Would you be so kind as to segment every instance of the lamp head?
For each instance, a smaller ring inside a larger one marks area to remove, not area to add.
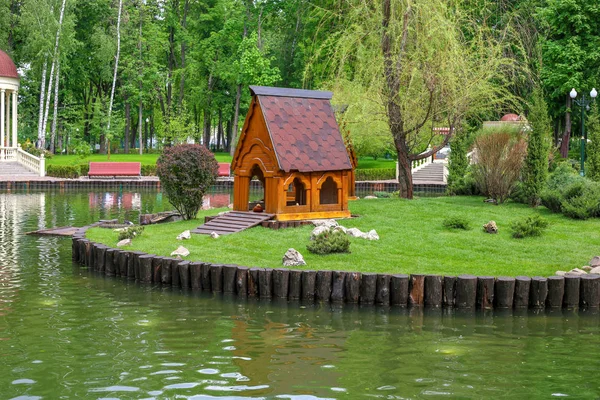
[[[575,99],[577,97],[577,93],[575,89],[573,87],[572,90],[570,92],[570,94],[569,94],[572,99]]]
[[[590,95],[592,98],[596,98],[598,94],[597,90],[594,88],[590,91]]]

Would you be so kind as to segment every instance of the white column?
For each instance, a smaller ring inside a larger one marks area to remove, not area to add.
[[[5,89],[0,89],[0,147],[4,147],[5,135],[5,114],[4,116],[5,108]]]
[[[17,91],[13,89],[12,96],[12,116],[13,120],[12,125],[13,141],[12,145],[14,146],[12,147],[17,147],[18,142],[17,135]]]

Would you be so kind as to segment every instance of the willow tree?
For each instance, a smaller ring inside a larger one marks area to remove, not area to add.
[[[430,0],[426,2],[410,0],[345,0],[325,17],[330,20],[325,26],[340,26],[318,50],[316,60],[326,60],[332,87],[348,81],[361,84],[366,97],[359,101],[369,101],[377,103],[381,112],[368,116],[374,120],[383,117],[387,123],[398,158],[400,195],[404,198],[413,198],[411,162],[431,156],[448,143],[466,117],[480,114],[510,100],[504,72],[509,70],[510,60],[503,56],[502,44],[494,40],[484,26],[463,19],[459,5],[443,0]],[[434,126],[447,126],[450,133],[441,138],[435,133]]]

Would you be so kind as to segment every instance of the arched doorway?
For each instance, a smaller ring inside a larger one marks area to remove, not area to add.
[[[250,178],[248,210],[252,210],[259,203],[264,211],[266,208],[266,184],[263,170],[259,167],[256,163],[250,170]],[[258,182],[260,187],[259,188],[255,188],[256,183],[253,182]]]

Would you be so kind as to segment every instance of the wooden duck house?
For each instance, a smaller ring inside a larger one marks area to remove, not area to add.
[[[348,196],[351,190],[353,168],[330,102],[332,96],[331,92],[251,86],[252,100],[245,120],[232,163],[234,175],[234,211],[251,211],[258,203],[266,213],[275,214],[275,218],[280,221],[325,218],[340,218],[349,217]],[[250,202],[250,181],[255,177],[261,182],[263,192],[258,201]]]

